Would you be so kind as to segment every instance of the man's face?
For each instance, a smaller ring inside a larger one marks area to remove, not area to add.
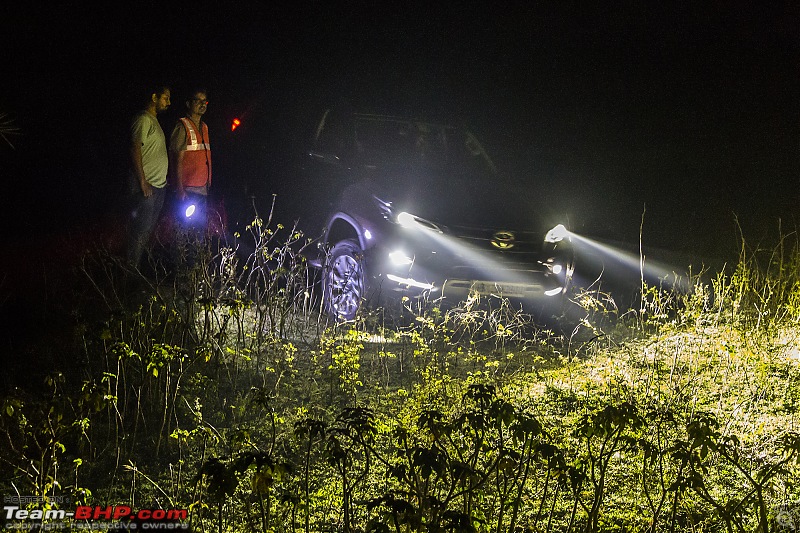
[[[156,112],[160,113],[164,111],[169,107],[171,103],[170,98],[171,95],[169,90],[166,90],[165,92],[159,95],[154,95],[153,97],[155,102]]]
[[[206,112],[208,103],[207,96],[204,92],[197,92],[188,100],[187,104],[190,114],[202,116]]]

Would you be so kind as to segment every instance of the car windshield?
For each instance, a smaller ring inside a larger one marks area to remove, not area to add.
[[[429,170],[438,173],[457,174],[462,177],[484,178],[495,173],[494,166],[475,137],[466,130],[419,121],[366,117],[359,117],[355,124],[355,145],[358,158],[366,165],[380,168],[403,169],[412,168]]]

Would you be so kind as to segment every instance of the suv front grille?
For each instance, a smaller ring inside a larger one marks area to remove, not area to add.
[[[457,226],[448,226],[449,234],[468,246],[462,254],[456,254],[451,264],[447,267],[448,278],[470,280],[490,279],[494,280],[515,281],[540,276],[546,269],[540,262],[541,245],[543,236],[531,231],[515,231]],[[495,237],[500,233],[506,239],[500,241]],[[508,238],[509,233],[513,238]],[[478,256],[469,252],[475,252]]]
[[[447,226],[451,236],[464,241],[480,250],[489,250],[510,258],[516,256],[523,260],[525,255],[536,255],[540,252],[544,234],[530,231],[517,231],[504,229],[478,228],[459,226]]]

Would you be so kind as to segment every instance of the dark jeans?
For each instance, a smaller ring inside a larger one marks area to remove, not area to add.
[[[134,197],[134,204],[131,211],[129,224],[127,258],[129,263],[138,269],[141,259],[148,244],[162,209],[164,203],[166,188],[153,188],[153,194],[147,198],[140,190]]]

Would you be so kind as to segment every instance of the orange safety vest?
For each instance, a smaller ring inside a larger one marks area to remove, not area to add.
[[[182,163],[184,180],[183,181],[183,187],[202,187],[211,184],[211,152],[207,125],[203,122],[201,122],[202,131],[199,135],[196,127],[192,120],[185,118],[180,118],[186,130],[186,145],[185,152]]]

